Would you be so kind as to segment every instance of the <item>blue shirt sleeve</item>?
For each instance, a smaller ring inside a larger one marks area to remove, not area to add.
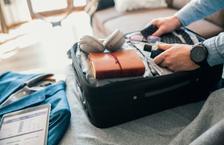
[[[175,14],[179,19],[184,26],[188,25],[193,22],[197,20],[201,19],[223,8],[224,8],[224,0],[192,0],[189,3]],[[212,66],[219,64],[224,63],[224,32],[222,33],[219,34],[219,35],[209,39],[206,40],[202,43],[207,47],[208,51],[208,56],[207,60],[209,65]]]
[[[197,20],[201,19],[223,8],[224,8],[224,0],[191,0],[191,1],[175,14],[179,19],[184,26],[188,25],[193,22]]]
[[[224,32],[221,33],[217,36],[211,38],[204,41],[203,43],[206,47],[208,50],[208,56],[207,61],[210,66],[214,66],[215,65],[224,63]]]

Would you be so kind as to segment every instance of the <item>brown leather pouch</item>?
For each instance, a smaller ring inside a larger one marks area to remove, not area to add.
[[[145,71],[145,67],[143,61],[139,56],[136,51],[137,50],[127,50],[123,51],[118,51],[110,53],[90,53],[88,57],[91,64],[92,73],[94,77],[94,78],[99,79],[108,78],[119,77],[138,76],[143,75]]]

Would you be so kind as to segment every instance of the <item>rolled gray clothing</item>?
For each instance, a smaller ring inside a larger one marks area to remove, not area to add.
[[[204,133],[191,143],[190,145],[220,145],[224,144],[224,119],[220,121]]]
[[[191,143],[195,143],[192,145],[201,145],[201,143],[204,145],[208,145],[202,142],[203,138],[206,138],[203,136],[210,137],[206,134],[210,133],[209,129],[212,128],[211,132],[215,132],[215,139],[212,134],[208,134],[211,135],[210,138],[214,138],[214,140],[210,140],[211,144],[214,145],[220,140],[216,139],[217,138],[221,136],[223,136],[219,139],[224,138],[223,134],[224,130],[224,125],[222,124],[217,124],[220,121],[224,119],[224,89],[220,89],[212,93],[207,100],[197,117],[184,129],[171,141],[169,145],[190,145]],[[207,131],[209,132],[205,134],[205,135],[203,134]],[[216,125],[216,124],[218,125],[218,127]],[[219,127],[221,128],[217,129]],[[211,143],[214,142],[213,144]]]

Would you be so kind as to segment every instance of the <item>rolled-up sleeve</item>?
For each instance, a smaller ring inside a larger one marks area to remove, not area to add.
[[[190,2],[175,14],[179,19],[181,21],[182,25],[186,26],[193,22],[194,21],[201,19],[223,8],[224,6],[224,0],[191,0]]]
[[[207,47],[208,51],[208,56],[207,60],[209,65],[212,66],[219,64],[220,64],[224,63],[224,32],[221,33],[217,36],[211,38],[204,41],[203,44]]]

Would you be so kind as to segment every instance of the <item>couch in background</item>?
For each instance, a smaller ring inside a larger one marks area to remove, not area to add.
[[[91,14],[92,18],[92,27],[95,35],[99,36],[100,37],[104,37],[108,35],[116,29],[120,29],[122,32],[126,33],[138,30],[140,30],[148,23],[154,18],[170,16],[174,14],[181,8],[189,2],[191,0],[167,0],[168,6],[167,8],[149,9],[144,9],[133,11],[123,13],[119,13],[114,7],[114,3],[113,0],[100,0],[97,2],[97,8],[95,12]],[[222,10],[218,12],[206,18],[207,19],[197,21],[188,26],[190,29],[205,37],[205,38],[209,38],[216,35],[224,30],[224,10]]]

